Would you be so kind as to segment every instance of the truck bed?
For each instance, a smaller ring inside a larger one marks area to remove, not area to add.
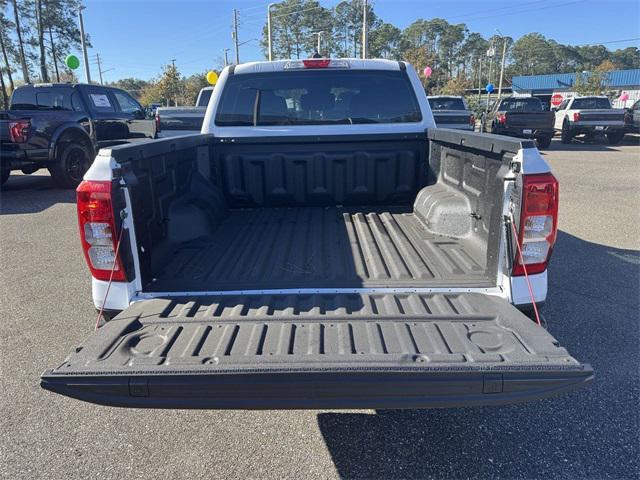
[[[155,275],[155,279],[146,289],[161,292],[178,291],[209,291],[235,289],[328,288],[448,286],[491,286],[491,280],[487,277],[481,252],[476,251],[463,239],[437,235],[428,231],[421,219],[407,207],[390,206],[386,207],[311,207],[232,210],[210,236],[176,245],[170,256],[171,260]]]

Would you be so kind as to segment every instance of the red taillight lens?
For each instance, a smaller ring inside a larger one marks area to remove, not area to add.
[[[23,143],[27,142],[31,125],[30,124],[30,120],[26,119],[20,119],[22,120],[9,121],[8,125],[9,131],[10,140],[15,143]]]
[[[574,112],[573,115],[573,121],[575,122],[579,122],[580,120],[580,113],[578,112]]]
[[[499,124],[504,125],[506,124],[506,114],[499,114],[497,117]]]
[[[77,189],[77,208],[81,241],[86,260],[93,277],[99,280],[109,280],[113,268],[113,281],[126,281],[126,277],[121,260],[116,254],[117,240],[111,193],[111,181],[82,181]]]
[[[469,125],[471,126],[475,126],[475,117],[474,115],[470,115],[469,120]]]
[[[518,241],[521,246],[523,259],[528,274],[541,273],[546,269],[557,234],[559,188],[558,183],[554,176],[550,174],[541,174],[539,175],[525,175],[524,180],[521,211],[520,228],[518,234]],[[513,270],[513,276],[524,275],[524,269],[517,254]]]
[[[155,118],[156,132],[160,132],[161,130],[161,121],[160,114],[158,113],[156,113]]]
[[[307,59],[302,61],[304,66],[304,68],[325,68],[329,67],[331,60],[329,59]]]

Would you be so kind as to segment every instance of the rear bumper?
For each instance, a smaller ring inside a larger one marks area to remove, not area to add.
[[[508,127],[500,130],[496,132],[497,134],[515,137],[520,138],[531,138],[529,139],[544,137],[551,137],[555,134],[553,128],[541,129],[530,128],[520,127]]]
[[[3,145],[0,151],[0,163],[3,169],[11,169],[9,170],[20,169],[36,165],[42,163],[48,162],[49,158],[49,149],[33,149],[11,148],[7,148]]]
[[[573,134],[601,134],[623,132],[626,130],[625,125],[605,125],[589,124],[591,125],[577,124],[574,123],[570,125],[570,129]]]
[[[365,370],[325,371],[285,371],[265,373],[230,373],[223,375],[178,375],[114,377],[58,376],[47,372],[42,376],[41,385],[45,389],[77,399],[103,405],[142,408],[263,409],[436,408],[510,404],[529,401],[578,389],[593,380],[593,370],[587,365],[573,371],[528,369],[517,372],[497,371],[488,373],[477,368],[448,369],[441,367],[426,368],[422,371],[382,371],[378,369]]]

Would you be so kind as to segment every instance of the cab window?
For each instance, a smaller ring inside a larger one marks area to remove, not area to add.
[[[121,111],[127,113],[132,113],[142,111],[142,107],[130,96],[124,92],[118,91],[113,91],[114,96],[119,106]]]
[[[115,107],[109,93],[106,89],[91,87],[87,91],[87,96],[92,107],[96,112],[105,113],[115,112]]]

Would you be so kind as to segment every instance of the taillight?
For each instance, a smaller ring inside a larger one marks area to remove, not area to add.
[[[349,62],[345,60],[341,60],[321,58],[319,59],[291,60],[285,63],[283,68],[286,70],[307,69],[330,68],[350,68]]]
[[[126,277],[121,260],[116,254],[117,239],[111,193],[112,183],[108,181],[82,181],[77,189],[77,208],[81,241],[86,260],[93,277],[99,280],[109,280],[113,268],[113,281],[126,281]]]
[[[10,140],[15,143],[23,143],[27,142],[31,125],[30,120],[26,119],[21,119],[19,120],[9,121],[8,124]]]
[[[156,113],[155,118],[156,132],[160,132],[161,130],[161,121],[160,114],[158,113]]]
[[[521,247],[523,259],[528,274],[541,273],[546,269],[557,234],[559,186],[557,181],[552,174],[524,175],[521,211],[520,226],[518,234],[518,240]],[[524,269],[517,254],[513,270],[513,276],[524,275]]]
[[[473,127],[474,125],[475,127],[475,117],[474,115],[470,115],[469,120],[469,125]]]
[[[497,119],[499,124],[504,125],[506,124],[506,114],[498,114]]]
[[[578,112],[574,112],[573,115],[573,121],[575,122],[579,122],[580,120],[580,113]]]

